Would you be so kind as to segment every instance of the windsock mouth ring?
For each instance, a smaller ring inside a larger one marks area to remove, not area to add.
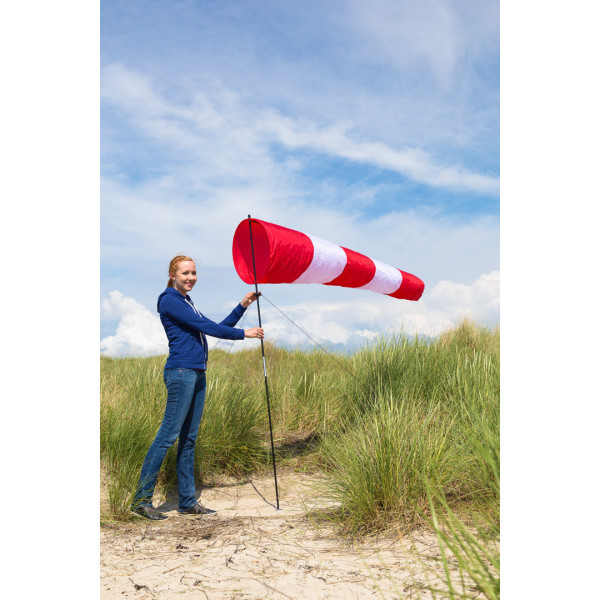
[[[233,244],[233,257],[235,269],[242,280],[246,283],[289,283],[294,281],[304,273],[312,261],[314,249],[309,237],[305,234],[288,228],[256,219],[246,219],[239,224],[234,235]],[[256,267],[256,277],[255,279],[254,266]]]
[[[269,240],[265,229],[259,220],[252,219],[248,219],[241,222],[238,226],[235,232],[233,242],[233,256],[234,266],[241,279],[246,283],[251,284],[255,283],[255,273],[254,269],[256,268],[256,283],[262,282],[262,278],[267,270],[269,265]],[[250,227],[253,229],[250,235]],[[254,253],[254,263],[252,258]]]

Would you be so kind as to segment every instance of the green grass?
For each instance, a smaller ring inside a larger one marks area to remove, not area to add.
[[[340,506],[339,517],[344,528],[354,534],[388,528],[392,522],[396,528],[407,531],[422,522],[422,516],[429,511],[429,493],[440,494],[452,505],[486,506],[497,501],[489,466],[474,449],[472,439],[496,449],[499,445],[499,332],[487,330],[466,322],[433,342],[401,336],[379,340],[353,357],[352,369],[357,378],[349,378],[341,419],[336,430],[323,441],[321,452],[329,477],[321,493]]]
[[[205,407],[196,446],[196,470],[202,474],[221,472],[228,475],[237,476],[260,469],[267,460],[267,456],[260,427],[262,423],[262,406],[256,395],[252,393],[245,381],[239,378],[222,380],[220,375],[208,380]]]
[[[461,518],[453,511],[444,495],[437,490],[428,489],[430,516],[427,520],[436,533],[441,555],[445,578],[444,588],[429,588],[435,597],[455,599],[472,598],[474,592],[480,592],[489,600],[500,600],[500,553],[499,549],[500,531],[499,501],[500,485],[500,470],[499,447],[470,438],[470,442],[474,451],[486,466],[490,476],[488,482],[495,501],[488,503],[489,511],[485,513],[476,513],[466,520]],[[458,582],[450,575],[449,558],[453,559],[458,568],[459,573]]]
[[[401,524],[402,529],[409,530],[416,524],[420,513],[427,505],[426,481],[433,478],[441,485],[454,485],[460,478],[460,465],[450,447],[452,422],[441,418],[442,410],[440,405],[421,405],[408,398],[398,401],[391,393],[375,398],[368,412],[352,416],[348,425],[323,442],[322,452],[329,476],[321,491],[322,495],[340,505],[340,521],[346,530],[355,533],[386,529],[392,523]]]
[[[342,529],[355,535],[392,528],[407,531],[435,516],[437,523],[460,516],[495,515],[499,502],[496,473],[486,454],[499,454],[499,332],[466,321],[432,341],[404,336],[384,337],[350,356],[337,355],[335,360],[320,351],[291,351],[265,343],[274,435],[279,468],[318,468],[328,476],[319,492],[340,507],[333,515]],[[231,354],[217,349],[210,354],[205,411],[197,441],[196,469],[200,483],[224,475],[241,476],[248,473],[260,473],[270,468],[270,449],[262,361],[260,348]],[[145,454],[161,424],[166,397],[162,374],[165,358],[113,359],[101,357],[101,461],[107,477],[110,518],[125,519]],[[175,446],[169,450],[157,484],[163,488],[175,484]]]

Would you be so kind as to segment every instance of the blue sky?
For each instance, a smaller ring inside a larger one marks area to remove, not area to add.
[[[499,7],[497,2],[385,1],[278,2],[274,1],[168,2],[102,0],[101,17],[101,351],[110,355],[147,354],[165,352],[165,339],[154,309],[156,298],[165,285],[171,256],[182,253],[195,257],[200,277],[192,296],[206,315],[220,320],[247,290],[232,268],[231,241],[236,225],[249,214],[329,240],[420,276],[427,288],[420,302],[400,301],[368,292],[314,285],[263,286],[263,293],[320,341],[335,347],[354,347],[381,333],[396,331],[434,335],[466,316],[491,324],[499,321]],[[263,319],[268,338],[282,343],[303,344],[308,341],[265,302]],[[246,326],[256,325],[256,311],[248,316]]]

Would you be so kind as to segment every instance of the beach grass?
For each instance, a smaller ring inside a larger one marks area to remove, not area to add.
[[[318,494],[339,508],[331,515],[342,530],[355,536],[391,528],[405,532],[425,523],[446,532],[451,523],[459,529],[460,516],[491,515],[491,523],[499,523],[497,473],[486,456],[499,454],[499,328],[492,329],[465,321],[434,339],[398,335],[381,337],[351,355],[336,354],[334,359],[320,351],[288,350],[265,342],[272,420],[278,469],[318,468],[325,476]],[[266,472],[271,468],[269,432],[261,351],[257,348],[231,353],[218,349],[211,352],[207,378],[207,397],[196,448],[196,469],[199,485],[224,475],[237,477]],[[126,519],[143,460],[160,425],[167,397],[162,376],[166,357],[113,359],[101,356],[101,463],[106,477],[111,519]],[[175,485],[176,445],[169,450],[157,483],[162,490]]]
[[[480,441],[471,436],[470,442],[474,451],[487,468],[490,475],[488,482],[495,500],[487,503],[487,511],[472,512],[465,517],[461,517],[452,509],[442,492],[428,486],[428,496],[430,512],[427,521],[436,533],[444,572],[443,585],[429,588],[434,597],[457,599],[473,598],[475,594],[482,595],[489,600],[500,600],[500,465],[499,446]],[[450,559],[458,571],[458,577],[452,575],[450,571]]]

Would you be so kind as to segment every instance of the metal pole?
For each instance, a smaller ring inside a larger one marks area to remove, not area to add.
[[[272,456],[276,496],[277,510],[279,510],[279,500],[277,480],[274,446],[269,396],[267,373],[263,339],[260,340],[261,346],[265,385],[269,422],[270,436]],[[262,327],[260,308],[259,295],[257,283],[255,260],[251,224],[251,216],[248,215],[250,234],[251,249],[253,265],[255,289],[259,323],[259,327]]]

